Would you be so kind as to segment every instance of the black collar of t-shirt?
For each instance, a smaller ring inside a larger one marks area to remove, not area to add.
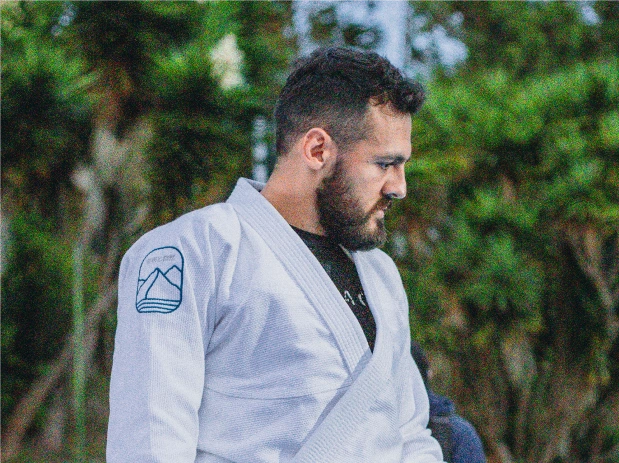
[[[321,264],[360,323],[370,347],[373,351],[376,333],[375,321],[366,301],[364,291],[360,281],[356,267],[348,252],[339,244],[328,237],[319,235],[292,227],[312,252]]]
[[[337,243],[328,237],[312,233],[292,226],[293,230],[297,233],[315,255],[318,254],[327,258],[338,258],[343,255],[347,257],[348,256],[342,247]],[[317,255],[317,257],[322,263],[322,259]]]

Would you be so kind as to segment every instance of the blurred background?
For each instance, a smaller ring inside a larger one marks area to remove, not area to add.
[[[109,376],[114,342],[117,271],[121,255],[143,233],[186,212],[225,199],[239,175],[265,181],[273,164],[273,105],[293,59],[323,44],[347,44],[378,51],[427,88],[427,102],[413,122],[413,157],[408,170],[409,195],[390,211],[388,252],[397,260],[410,298],[412,336],[427,349],[434,372],[432,387],[455,400],[458,411],[476,426],[491,463],[619,463],[619,2],[424,2],[360,1],[234,2],[31,2],[2,1],[2,227],[1,231],[2,313],[2,453],[4,462],[104,461]]]

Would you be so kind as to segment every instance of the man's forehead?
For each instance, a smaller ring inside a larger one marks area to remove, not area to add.
[[[411,121],[411,114],[398,111],[390,104],[386,103],[387,104],[375,105],[369,105],[367,112],[366,111],[365,119],[369,121],[387,123],[399,121]]]
[[[410,137],[412,126],[412,119],[410,113],[402,113],[389,108],[389,104],[370,106],[365,117],[368,129],[368,137],[378,142],[387,137],[392,137],[397,131],[401,136]]]
[[[401,117],[410,116],[410,113],[403,113],[397,110],[394,105],[389,102],[383,103],[378,104],[374,103],[370,100],[368,107],[369,112],[380,113],[388,116],[395,117]]]

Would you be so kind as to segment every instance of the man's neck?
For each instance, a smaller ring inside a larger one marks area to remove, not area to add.
[[[289,224],[299,229],[318,235],[324,235],[324,231],[320,225],[316,208],[316,195],[315,191],[309,188],[302,188],[303,180],[293,183],[274,172],[261,193],[275,208]]]

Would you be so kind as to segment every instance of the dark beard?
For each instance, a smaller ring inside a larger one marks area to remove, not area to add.
[[[369,231],[368,225],[373,216],[378,209],[390,206],[391,200],[386,198],[382,200],[368,213],[364,213],[359,201],[354,195],[353,186],[345,174],[342,162],[338,159],[331,175],[324,179],[317,191],[317,206],[319,218],[319,222],[327,236],[351,251],[367,251],[383,245],[386,241],[387,234],[383,218],[377,220],[377,227],[375,231]]]

